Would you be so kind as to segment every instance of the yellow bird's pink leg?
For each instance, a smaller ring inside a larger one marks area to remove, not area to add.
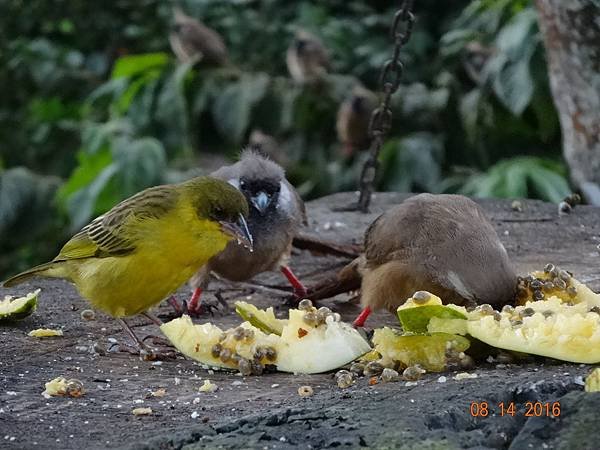
[[[202,288],[196,288],[187,303],[187,308],[188,312],[192,315],[200,315],[203,309],[201,303]]]

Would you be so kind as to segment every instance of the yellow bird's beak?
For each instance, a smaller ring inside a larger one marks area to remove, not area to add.
[[[227,222],[223,221],[219,222],[223,233],[227,234],[237,241],[238,245],[242,245],[246,248],[251,252],[253,251],[253,238],[248,228],[247,223],[244,217],[240,214],[236,222]]]

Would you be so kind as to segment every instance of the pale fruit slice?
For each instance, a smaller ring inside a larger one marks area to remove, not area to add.
[[[418,365],[428,371],[438,372],[447,369],[448,355],[457,355],[469,348],[470,343],[468,339],[464,337],[445,333],[417,334],[398,333],[387,327],[375,330],[372,340],[375,346],[375,350],[381,357],[380,362],[385,368],[400,364],[407,367]]]
[[[568,305],[556,296],[546,300],[527,303],[514,309],[491,315],[479,315],[471,313],[467,322],[467,330],[468,334],[492,346],[503,349],[549,357],[561,360],[579,363],[600,363],[600,314],[592,309],[584,302]]]
[[[336,369],[351,362],[371,350],[370,346],[362,336],[353,328],[349,325],[336,319],[335,315],[328,315],[323,323],[311,325],[304,319],[306,312],[298,310],[289,310],[289,323],[284,327],[279,344],[277,348],[278,352],[277,366],[280,371],[309,374],[325,372]]]
[[[0,322],[18,320],[24,319],[30,315],[35,311],[40,290],[39,289],[30,293],[23,297],[18,298],[14,298],[11,296],[6,296],[0,303]]]
[[[267,335],[246,321],[236,328],[223,331],[221,328],[210,323],[195,326],[189,316],[185,315],[160,326],[161,331],[178,350],[186,356],[210,366],[224,368],[239,369],[244,373],[252,369],[252,362],[256,362],[262,365],[275,363],[273,353],[279,339],[277,335]]]
[[[417,298],[412,297],[397,309],[397,314],[404,331],[418,333],[424,333],[428,332],[428,325],[432,318],[438,318],[446,320],[451,319],[460,319],[464,320],[468,317],[461,311],[443,306],[440,298],[426,291],[418,291],[415,295],[419,294]]]
[[[280,336],[287,321],[276,318],[272,307],[267,308],[266,310],[262,310],[249,303],[241,301],[237,301],[235,304],[237,313],[246,321],[247,321],[255,327],[268,334],[275,334]]]
[[[339,321],[339,315],[330,312],[326,314],[317,314],[315,307],[303,310],[290,310],[290,317],[288,321],[280,321],[285,324],[279,337],[277,334],[267,334],[247,322],[242,323],[239,327],[223,331],[213,324],[194,325],[187,315],[162,325],[161,330],[170,341],[185,355],[195,360],[211,366],[238,369],[243,375],[260,374],[265,365],[274,365],[280,371],[306,374],[326,372],[347,364],[371,350],[370,346],[358,332],[347,324]]]

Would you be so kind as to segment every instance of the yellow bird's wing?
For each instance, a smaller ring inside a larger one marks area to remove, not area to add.
[[[121,256],[126,255],[134,251],[137,245],[137,240],[131,228],[148,219],[162,217],[174,208],[179,194],[174,186],[165,185],[147,189],[125,200],[114,207],[104,215],[98,217],[76,234],[64,245],[55,261],[96,257]]]

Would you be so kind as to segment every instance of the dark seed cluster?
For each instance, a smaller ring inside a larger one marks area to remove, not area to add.
[[[275,362],[277,358],[277,353],[275,349],[271,347],[257,347],[252,358],[248,359],[243,357],[230,348],[226,347],[227,342],[232,343],[232,341],[227,338],[231,336],[235,342],[251,344],[254,339],[254,331],[243,327],[236,328],[222,333],[218,343],[214,344],[211,350],[211,355],[224,363],[231,363],[236,366],[239,371],[243,376],[256,375],[261,375],[265,370],[266,366]]]
[[[298,305],[298,309],[304,312],[303,319],[304,323],[309,326],[313,327],[317,327],[321,325],[326,323],[327,318],[331,316],[335,322],[339,322],[341,320],[341,316],[337,313],[332,312],[328,307],[322,307],[318,309],[313,306],[311,301],[307,299],[303,299]]]
[[[517,300],[522,302],[531,299],[535,301],[539,301],[551,296],[557,296],[565,300],[573,300],[577,295],[577,290],[572,284],[572,274],[569,272],[549,263],[544,268],[544,273],[542,277],[537,277],[530,275],[523,277],[518,277],[517,294]]]

